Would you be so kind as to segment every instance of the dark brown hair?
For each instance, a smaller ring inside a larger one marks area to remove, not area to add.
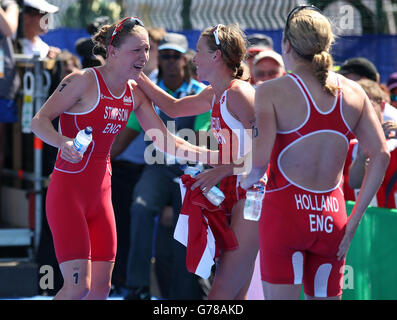
[[[118,22],[111,25],[105,25],[100,28],[97,33],[93,35],[92,39],[95,45],[94,52],[98,47],[104,49],[107,53],[107,49],[110,44],[112,37],[113,33],[116,28],[123,20]],[[117,33],[113,39],[112,45],[117,48],[121,46],[129,35],[145,30],[147,32],[145,28],[137,24],[132,28],[123,28],[119,31]]]

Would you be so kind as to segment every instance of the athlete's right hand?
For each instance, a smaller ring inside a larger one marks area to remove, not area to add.
[[[61,150],[61,155],[60,153],[61,158],[72,163],[76,163],[80,162],[83,158],[83,155],[81,154],[74,148],[72,139],[66,139],[62,144],[60,148]]]

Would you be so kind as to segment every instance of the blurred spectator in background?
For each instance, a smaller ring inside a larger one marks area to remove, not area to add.
[[[103,49],[99,47],[95,47],[94,43],[90,37],[86,38],[81,38],[77,40],[75,45],[75,49],[77,53],[82,59],[82,68],[88,68],[103,65],[106,58],[106,53]],[[110,24],[110,18],[106,16],[100,16],[95,19],[89,24],[86,26],[86,30],[90,35],[94,35],[100,28],[101,26]]]
[[[40,52],[40,57],[43,58],[47,57],[53,59],[62,51],[58,48],[50,46],[43,41],[39,36],[48,32],[49,22],[48,14],[54,14],[60,9],[44,0],[25,0],[24,3],[23,19],[24,35],[24,39],[22,39],[22,50],[24,54],[33,55],[34,52]]]
[[[247,38],[247,56],[245,61],[246,61],[250,70],[251,78],[251,82],[252,84],[253,74],[252,70],[253,64],[253,60],[256,55],[260,52],[270,49],[273,50],[273,39],[268,36],[264,34],[258,33],[253,33],[255,34],[248,35]]]
[[[192,49],[188,49],[187,54],[186,52],[187,61],[187,65],[190,70],[191,74],[193,78],[194,79],[198,81],[197,74],[197,67],[195,63],[193,61],[194,56],[196,55],[196,51]]]
[[[345,61],[340,68],[339,73],[352,80],[357,81],[363,78],[366,78],[376,82],[379,82],[380,77],[378,72],[375,66],[372,62],[365,58],[361,57],[355,57],[357,58],[352,58]]]
[[[397,108],[397,72],[391,74],[387,82],[387,87],[389,91],[390,95],[390,104],[395,108]]]
[[[384,103],[384,93],[379,84],[369,79],[362,79],[357,81],[364,90],[369,98],[379,120],[382,124],[386,139],[387,146],[391,156],[389,164],[383,181],[376,195],[372,200],[370,205],[375,206],[391,208],[396,208],[397,198],[397,185],[394,183],[397,182],[397,139],[397,122],[391,121],[384,122],[381,105]],[[348,155],[345,163],[344,176],[344,192],[346,200],[356,201],[357,196],[363,180],[368,162],[370,161],[363,151],[360,147],[357,140],[355,138],[350,142]]]
[[[280,77],[286,74],[283,60],[281,55],[274,51],[269,49],[261,52],[257,54],[254,58],[252,66],[252,82],[256,86],[265,81]]]
[[[62,79],[69,74],[82,68],[82,66],[79,58],[67,50],[62,50],[60,54],[57,56],[57,60],[61,61],[62,66],[61,79]]]
[[[340,68],[339,73],[352,80],[357,81],[361,79],[369,79],[373,81],[379,85],[380,77],[378,72],[374,64],[367,59],[362,57],[355,57],[357,58],[352,58],[345,61]],[[381,106],[384,120],[385,121],[391,120],[392,121],[397,121],[397,110],[385,100],[384,100]]]
[[[149,60],[147,64],[145,66],[143,71],[152,81],[156,82],[157,80],[159,70],[158,67],[158,55],[159,55],[158,51],[158,47],[160,42],[163,38],[166,32],[164,28],[158,27],[160,28],[153,28],[153,27],[147,29],[149,34],[150,48],[149,56]]]
[[[379,85],[382,90],[384,94],[384,98],[386,102],[390,104],[391,102],[390,91],[387,86],[387,84],[381,83]]]
[[[67,50],[62,50],[57,56],[55,60],[55,64],[50,71],[51,75],[51,82],[48,94],[49,97],[57,87],[64,77],[71,73],[80,69],[82,69],[82,65],[80,61],[79,57],[78,57]],[[51,170],[53,166],[52,163]]]
[[[0,188],[1,186],[1,173],[4,163],[4,147],[6,139],[6,131],[7,124],[18,121],[18,112],[15,100],[15,95],[19,85],[19,78],[17,74],[13,55],[14,53],[12,39],[16,32],[18,27],[18,12],[19,10],[16,1],[6,0],[0,0]]]

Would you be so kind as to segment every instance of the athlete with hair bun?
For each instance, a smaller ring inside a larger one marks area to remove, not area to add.
[[[258,250],[258,223],[244,219],[243,214],[246,192],[240,186],[240,178],[239,171],[243,165],[249,165],[246,157],[251,149],[251,138],[250,131],[252,127],[254,116],[253,107],[255,90],[249,83],[249,69],[243,64],[246,54],[246,43],[243,31],[236,25],[220,25],[205,29],[201,34],[196,46],[196,54],[193,61],[197,68],[197,76],[200,81],[207,81],[211,84],[197,95],[176,99],[164,92],[143,75],[137,80],[138,86],[158,107],[172,117],[178,117],[196,115],[211,110],[211,130],[218,144],[219,157],[207,163],[216,167],[207,170],[195,177],[197,181],[192,185],[192,189],[200,187],[204,194],[218,183],[226,197],[223,204],[230,219],[230,226],[238,240],[238,249],[222,252],[217,264],[214,281],[208,299],[245,299],[250,283]]]

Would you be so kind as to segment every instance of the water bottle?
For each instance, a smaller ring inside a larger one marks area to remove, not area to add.
[[[79,131],[73,141],[73,145],[76,150],[82,154],[84,153],[91,142],[92,140],[92,128],[89,126],[84,129]]]
[[[208,191],[208,193],[203,195],[214,205],[219,207],[225,198],[225,196],[221,190],[218,187],[214,186]],[[200,173],[203,169],[203,168],[202,164],[198,163],[195,167],[186,165],[182,166],[182,170],[184,170],[184,174],[188,174],[192,177],[194,177]]]
[[[262,202],[264,198],[265,192],[265,183],[261,181],[261,182],[258,183],[253,185],[252,187],[247,190],[246,195],[246,199],[244,209],[244,219],[254,221],[258,221],[260,217],[261,213],[262,206]]]

